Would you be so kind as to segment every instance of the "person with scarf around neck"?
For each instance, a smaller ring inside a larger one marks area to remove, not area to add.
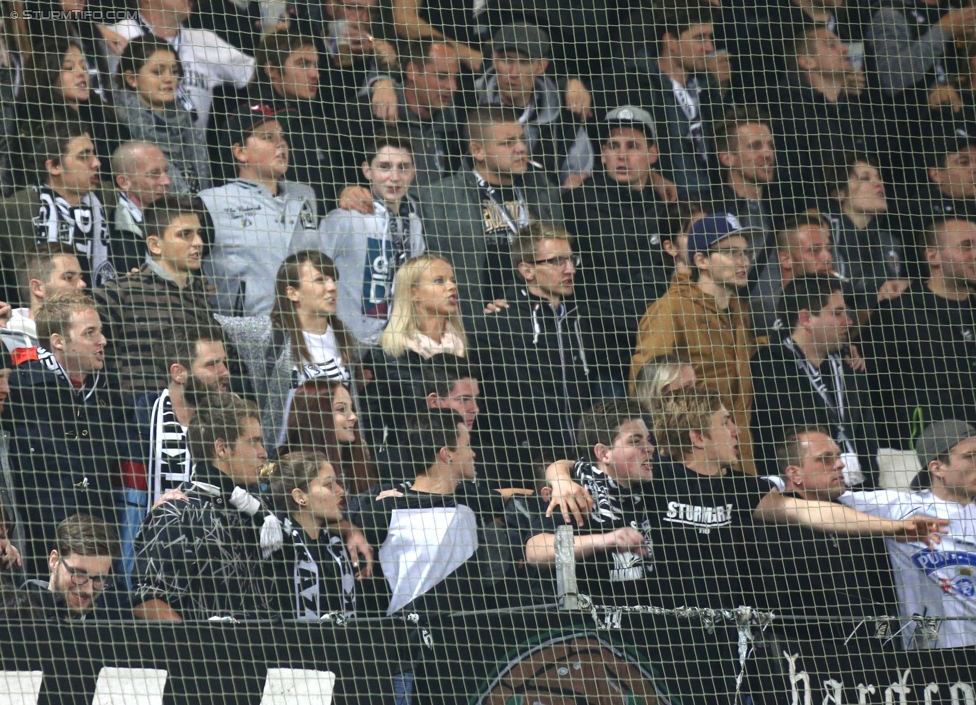
[[[276,507],[283,514],[284,540],[282,557],[275,556],[274,573],[277,580],[280,616],[284,619],[321,619],[329,614],[339,619],[355,617],[357,608],[357,580],[359,576],[340,537],[329,530],[343,521],[345,489],[327,456],[316,452],[294,452],[282,456],[274,465],[269,478]]]
[[[46,551],[53,543],[58,523],[79,512],[98,517],[115,526],[116,518],[110,473],[120,461],[128,461],[133,455],[117,396],[110,390],[103,372],[106,342],[94,301],[79,292],[61,292],[42,302],[35,317],[41,347],[22,349],[14,359],[15,367],[10,379],[9,417],[4,426],[13,438],[11,456],[17,505],[23,512],[28,573],[46,575]]]
[[[167,42],[150,35],[130,41],[122,56],[117,88],[113,94],[117,114],[121,122],[127,126],[133,139],[151,142],[161,149],[166,156],[170,167],[171,192],[190,195],[211,187],[211,171],[205,133],[194,124],[193,116],[180,102],[177,95],[181,66],[177,55]]]
[[[186,498],[163,502],[148,515],[137,539],[132,595],[133,613],[137,619],[168,621],[221,618],[248,619],[267,617],[273,612],[274,585],[266,576],[267,561],[282,545],[281,523],[248,488],[256,485],[267,462],[257,406],[230,393],[214,393],[200,401],[189,427],[189,446],[194,465],[192,480],[181,487]]]
[[[14,288],[15,262],[33,251],[37,243],[62,243],[71,247],[81,265],[83,278],[91,286],[100,285],[116,276],[116,268],[112,259],[106,215],[115,205],[115,192],[110,188],[103,188],[98,179],[99,161],[90,135],[76,122],[47,121],[34,126],[32,151],[30,155],[33,184],[0,201],[0,218],[8,226],[0,236],[0,266],[7,292],[5,301],[20,300]]]
[[[275,449],[284,441],[288,411],[296,388],[306,381],[320,378],[348,383],[352,377],[352,356],[350,339],[341,321],[336,317],[337,273],[331,258],[315,250],[304,250],[288,256],[280,266],[275,283],[275,304],[270,316],[231,317],[218,315],[216,319],[241,356],[254,389],[260,407],[266,447]]]
[[[417,387],[422,381],[422,370],[427,360],[439,353],[449,353],[466,358],[468,345],[460,315],[459,292],[453,266],[439,255],[425,254],[408,260],[400,267],[396,275],[390,320],[380,337],[379,346],[366,352],[363,362],[364,378],[368,380],[362,391],[365,436],[373,452],[380,478],[399,480],[399,469],[391,465],[389,448],[399,443],[406,432],[406,419],[426,406],[425,396]]]

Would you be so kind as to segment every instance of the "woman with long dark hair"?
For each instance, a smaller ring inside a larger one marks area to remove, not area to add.
[[[130,41],[121,57],[117,91],[112,94],[119,120],[126,125],[133,139],[152,142],[165,154],[170,165],[171,191],[182,194],[194,194],[211,186],[211,172],[205,132],[195,125],[194,116],[180,101],[178,91],[182,70],[179,58],[169,43],[151,34]]]
[[[304,383],[295,391],[288,413],[285,447],[290,454],[296,451],[325,453],[332,459],[337,475],[350,492],[358,494],[377,484],[377,476],[371,464],[370,454],[357,429],[358,417],[355,412],[353,399],[344,385],[338,381],[323,379],[315,379]]]
[[[37,124],[43,120],[75,121],[82,125],[95,143],[96,154],[106,169],[112,152],[120,143],[129,139],[128,131],[120,125],[114,111],[101,100],[92,88],[88,64],[81,44],[76,40],[62,37],[49,39],[35,49],[25,69],[25,82],[22,100],[19,107],[19,128],[22,154],[31,154],[31,138]]]
[[[283,442],[286,421],[285,414],[295,389],[308,380],[320,378],[345,382],[351,380],[351,340],[336,315],[337,275],[333,261],[322,252],[305,250],[288,256],[278,269],[275,285],[275,303],[270,315],[241,317],[215,316],[236,347],[247,369],[261,408],[266,448],[275,448]]]

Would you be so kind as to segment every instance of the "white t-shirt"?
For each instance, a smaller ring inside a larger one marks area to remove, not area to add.
[[[943,540],[934,550],[922,543],[900,543],[890,539],[886,540],[893,571],[901,616],[910,620],[915,614],[938,620],[938,638],[934,642],[923,637],[915,638],[916,623],[908,624],[903,633],[905,648],[945,648],[976,645],[976,622],[951,619],[960,617],[976,620],[976,504],[961,505],[941,500],[929,491],[913,493],[888,490],[866,492],[846,492],[839,501],[849,507],[882,518],[900,520],[922,515],[945,519],[950,522]]]
[[[197,113],[196,125],[202,129],[206,128],[212,101],[213,89],[224,83],[230,83],[239,88],[244,88],[255,71],[255,60],[208,30],[182,28],[176,38],[165,40],[176,50],[182,66],[183,74],[179,86]],[[139,19],[128,19],[110,28],[128,40],[140,37],[148,31],[148,27]]]
[[[344,367],[333,328],[329,326],[325,334],[315,334],[303,332],[306,346],[314,364],[304,363],[299,371],[301,381],[322,377],[334,380],[348,380],[350,376],[348,370]]]

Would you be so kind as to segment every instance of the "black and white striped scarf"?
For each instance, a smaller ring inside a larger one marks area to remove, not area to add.
[[[304,529],[285,517],[283,524],[285,533],[291,540],[294,551],[294,563],[292,567],[293,604],[295,617],[299,619],[320,619],[327,616],[355,617],[356,611],[355,580],[350,560],[339,536],[330,536],[328,549],[329,557],[338,564],[341,577],[342,608],[339,616],[329,609],[328,591],[323,591],[321,568],[306,543]]]
[[[149,509],[166,491],[179,487],[182,483],[190,481],[192,473],[192,467],[188,445],[187,431],[176,418],[169,390],[164,389],[153,406],[150,419],[150,454],[148,461],[150,484]]]

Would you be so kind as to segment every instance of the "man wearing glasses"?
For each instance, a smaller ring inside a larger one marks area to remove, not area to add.
[[[112,564],[120,555],[116,531],[107,523],[90,515],[74,514],[60,523],[56,531],[55,549],[50,552],[48,559],[50,575],[48,580],[28,580],[24,587],[30,601],[49,619],[67,619],[106,618],[108,610],[101,599],[103,592],[113,584]]]
[[[747,285],[753,259],[747,238],[751,234],[733,214],[715,213],[696,222],[689,233],[688,256],[691,267],[690,279],[676,279],[664,296],[649,306],[639,326],[636,350],[631,361],[631,394],[634,394],[633,382],[644,363],[658,355],[686,353],[694,366],[700,386],[716,392],[724,405],[731,413],[740,433],[741,469],[749,474],[755,474],[749,424],[753,393],[750,359],[757,349],[747,302],[736,293]]]
[[[559,226],[535,221],[522,229],[511,245],[511,257],[519,283],[506,291],[507,307],[482,319],[475,348],[480,352],[479,362],[486,390],[490,442],[482,438],[482,447],[494,453],[496,457],[486,459],[486,465],[511,474],[507,479],[517,486],[528,486],[533,482],[532,467],[541,460],[551,462],[573,447],[575,421],[583,410],[589,407],[594,396],[595,376],[592,366],[592,347],[581,324],[573,294],[578,263],[567,232]]]

